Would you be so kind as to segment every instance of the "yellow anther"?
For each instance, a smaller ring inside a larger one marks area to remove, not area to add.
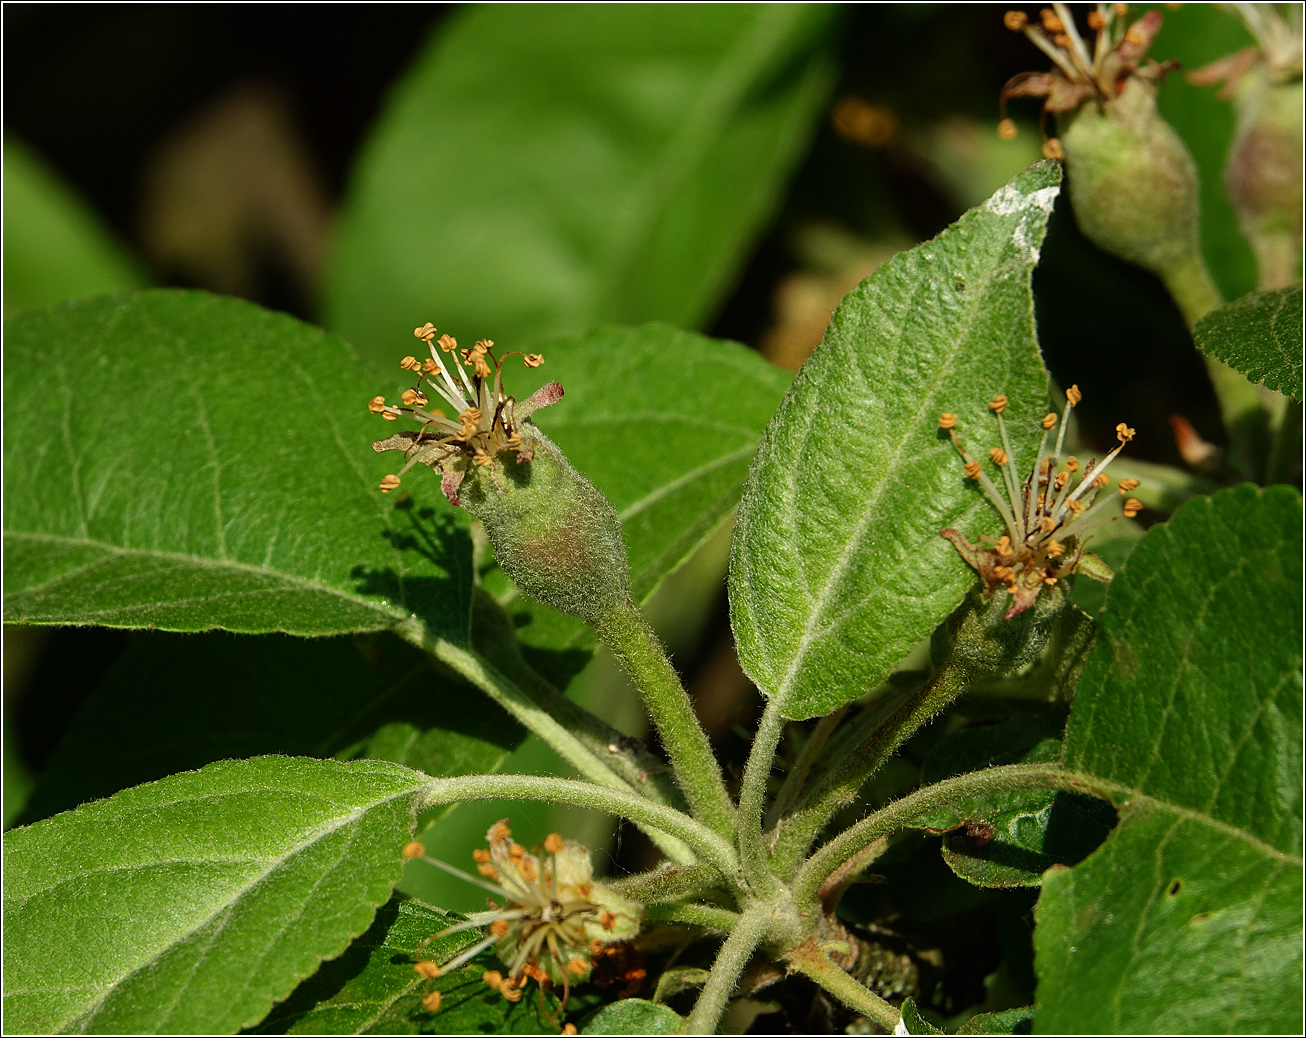
[[[1057,541],[1052,541],[1047,545],[1046,550],[1047,555],[1051,558],[1057,558],[1064,554],[1065,549],[1063,544]]]
[[[1052,458],[1046,457],[1042,459],[1040,466],[1040,476],[1044,478],[1048,477],[1052,466]]]
[[[945,430],[955,428],[957,421],[957,415],[954,413],[945,412],[940,414],[938,421],[939,427]]]
[[[610,931],[615,925],[616,921],[616,917],[611,911],[605,910],[599,915],[599,922],[603,929]]]
[[[1042,153],[1045,158],[1056,161],[1062,161],[1065,157],[1064,149],[1059,139],[1054,137],[1046,139],[1042,146]]]
[[[1040,19],[1045,30],[1051,33],[1060,33],[1064,32],[1064,25],[1059,17],[1049,8],[1045,8],[1039,11]]]
[[[396,421],[399,415],[393,410],[387,409],[382,412],[382,417],[388,421]]]
[[[1006,140],[1014,139],[1018,134],[1018,128],[1014,120],[1008,118],[1004,118],[997,124],[997,133],[1000,138]]]
[[[376,414],[383,413],[385,409],[386,405],[384,396],[378,395],[371,399],[368,406],[370,412]]]
[[[420,976],[426,979],[437,979],[440,975],[440,971],[439,967],[435,962],[429,961],[420,961],[414,964],[414,971]]]
[[[587,972],[589,968],[585,962],[580,957],[574,957],[567,963],[567,968],[573,975],[582,976]]]
[[[1013,570],[1009,567],[1001,565],[997,565],[992,568],[993,575],[1000,579],[1007,580],[1013,576]]]
[[[483,353],[473,352],[472,357],[472,362],[476,376],[483,379],[489,378],[491,374],[491,370],[487,362],[485,361]]]
[[[1144,507],[1141,501],[1135,498],[1128,498],[1125,502],[1122,509],[1123,515],[1127,518],[1134,518]]]
[[[487,467],[493,464],[493,458],[482,448],[478,447],[473,458],[474,463],[483,467]]]
[[[975,479],[979,477],[981,472],[981,467],[979,462],[973,459],[966,462],[963,468],[965,475],[970,478]]]
[[[443,352],[451,352],[457,349],[457,340],[446,333],[441,335],[440,339],[436,342]]]
[[[477,425],[481,420],[483,416],[482,412],[477,408],[473,406],[466,409],[459,414],[459,423],[466,425]]]
[[[496,937],[501,938],[507,935],[510,929],[510,925],[507,919],[496,919],[490,924],[489,929],[490,933]]]
[[[407,389],[401,395],[401,400],[405,405],[410,406],[417,404],[426,402],[426,398],[416,390],[412,389]]]
[[[1125,494],[1131,492],[1139,487],[1140,481],[1134,478],[1126,478],[1120,480],[1118,484],[1118,488],[1121,494]]]
[[[477,341],[474,347],[474,351],[482,353],[488,352],[494,345],[493,340],[483,339]]]
[[[417,841],[411,841],[404,846],[401,853],[404,858],[410,860],[424,857],[426,853],[426,849],[422,843]]]
[[[492,988],[497,989],[503,984],[504,979],[501,973],[496,970],[490,970],[483,973],[481,980],[482,983]]]
[[[1066,485],[1069,477],[1067,472],[1063,471],[1057,474],[1053,484],[1053,489],[1059,491]]]
[[[499,877],[498,871],[493,864],[484,863],[477,866],[477,872],[484,877],[497,881]]]
[[[432,323],[428,322],[422,326],[414,329],[414,336],[429,343],[434,336],[437,329]]]
[[[1043,516],[1040,520],[1040,527],[1043,532],[1050,532],[1055,528],[1056,524],[1054,520],[1049,516]]]
[[[1077,500],[1071,500],[1066,502],[1066,507],[1076,515],[1082,514],[1085,508],[1084,504]]]
[[[564,1025],[561,1034],[567,1036],[577,1035],[578,1032],[575,1024],[569,1022]]]
[[[992,448],[989,452],[990,457],[994,463],[1000,466],[1006,465],[1009,459],[1006,453],[1001,448]]]
[[[1082,399],[1082,394],[1077,385],[1078,384],[1074,384],[1064,392],[1071,407],[1076,406]]]
[[[1114,14],[1118,17],[1122,17],[1128,14],[1129,8],[1128,3],[1118,2],[1113,4],[1113,8]]]
[[[557,832],[548,834],[544,842],[544,847],[547,852],[551,854],[557,854],[561,852],[564,846],[564,842],[561,836]]]
[[[1142,32],[1135,26],[1129,29],[1125,35],[1125,41],[1136,47],[1141,47],[1145,42],[1145,38]]]
[[[421,365],[414,356],[409,355],[404,357],[400,363],[400,367],[405,370],[412,371],[420,371]]]
[[[988,405],[991,410],[998,414],[1003,413],[1008,401],[1006,396],[999,394]]]
[[[1095,31],[1101,31],[1106,25],[1105,20],[1099,12],[1093,11],[1088,14],[1087,21],[1089,28]]]
[[[514,842],[511,846],[509,851],[509,855],[512,860],[518,861],[524,856],[526,852],[524,847],[518,843]]]
[[[1103,473],[1099,473],[1093,478],[1092,483],[1093,486],[1099,489],[1105,488],[1110,482],[1109,478]]]
[[[1014,32],[1019,32],[1027,26],[1028,22],[1028,16],[1024,11],[1016,10],[1008,10],[1003,17],[1003,23],[1006,28]]]
[[[1065,466],[1067,472],[1072,473],[1077,472],[1080,466],[1078,460],[1073,456],[1069,456],[1066,460]]]
[[[527,858],[523,858],[518,864],[518,870],[522,878],[528,882],[533,882],[538,878],[539,872],[538,867],[533,859]]]
[[[487,863],[492,859],[489,851],[483,848],[477,848],[472,851],[472,856],[475,862],[479,864]]]
[[[1118,424],[1115,428],[1119,441],[1123,444],[1132,440],[1135,436],[1136,430],[1128,426],[1123,422]]]
[[[439,374],[442,370],[441,366],[433,359],[428,358],[423,361],[422,368],[423,372],[428,375],[434,375]]]
[[[1071,38],[1066,33],[1058,33],[1052,38],[1055,45],[1065,50],[1070,50],[1072,46]]]
[[[394,489],[400,485],[400,479],[397,475],[391,474],[384,476],[379,485],[380,489],[383,493],[387,493]]]
[[[540,366],[544,363],[544,358],[542,354],[526,354],[523,359],[526,367],[531,368],[535,368]]]
[[[520,1001],[523,996],[523,988],[515,986],[509,981],[504,981],[499,988],[500,994],[508,1001],[514,1003]]]
[[[1011,542],[1009,536],[1004,535],[995,543],[995,551],[1002,556],[1007,556],[1011,555]]]
[[[1048,586],[1054,586],[1058,582],[1058,578],[1051,576],[1045,576],[1043,579],[1043,583]]]
[[[1041,421],[1041,425],[1044,430],[1050,430],[1056,425],[1057,419],[1057,415],[1052,412],[1048,412]]]
[[[431,1012],[435,1012],[439,1009],[441,1002],[441,993],[438,991],[432,991],[422,999],[422,1004],[424,1008]]]

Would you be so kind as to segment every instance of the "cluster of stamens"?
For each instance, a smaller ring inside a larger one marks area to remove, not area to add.
[[[504,898],[503,904],[487,898],[490,910],[470,914],[466,920],[431,936],[430,941],[470,929],[486,928],[486,936],[448,962],[417,961],[413,969],[429,980],[459,968],[493,945],[506,970],[485,970],[480,980],[512,1003],[521,1000],[527,981],[535,980],[542,990],[559,985],[563,988],[562,1005],[566,1003],[572,983],[588,979],[597,959],[611,943],[629,939],[637,932],[640,908],[593,880],[589,850],[552,833],[533,853],[514,841],[506,820],[496,823],[487,833],[488,848],[472,852],[480,880],[425,854],[419,843],[409,845],[418,849],[409,857],[418,857]],[[431,1011],[439,1007],[439,992],[432,992],[423,1003]]]
[[[1047,136],[1046,114],[1073,110],[1090,98],[1109,102],[1121,93],[1128,78],[1135,74],[1162,21],[1160,13],[1152,10],[1132,24],[1127,23],[1128,3],[1097,4],[1086,20],[1094,35],[1091,48],[1079,31],[1067,4],[1055,3],[1039,11],[1039,24],[1033,24],[1025,11],[1011,10],[1004,14],[1004,24],[1009,30],[1021,33],[1053,61],[1055,69],[1046,73],[1022,73],[1009,80],[1001,94],[1002,119],[998,128],[999,135],[1008,139],[1017,135],[1017,125],[1006,116],[1006,100],[1020,95],[1046,98],[1040,121],[1044,139],[1044,157],[1061,160],[1065,154],[1058,138]],[[1175,66],[1175,62],[1154,63],[1142,72],[1148,79],[1158,79]]]
[[[984,580],[989,591],[1004,587],[1013,597],[1008,619],[1032,605],[1039,591],[1078,570],[1090,576],[1100,576],[1102,571],[1085,563],[1084,546],[1088,534],[1120,517],[1106,512],[1117,497],[1105,492],[1110,483],[1105,471],[1136,432],[1124,423],[1116,425],[1117,445],[1099,464],[1093,459],[1082,465],[1076,457],[1061,458],[1069,412],[1083,397],[1076,385],[1066,391],[1066,405],[1060,418],[1052,411],[1041,420],[1042,433],[1036,463],[1022,483],[1014,472],[1013,455],[1003,417],[1008,398],[999,394],[988,406],[997,419],[1002,446],[988,450],[989,460],[1000,472],[1001,490],[984,470],[980,461],[970,456],[956,432],[957,414],[943,412],[938,420],[961,455],[966,476],[975,480],[1005,521],[1006,533],[996,540],[980,537],[988,547],[973,545],[954,529],[941,531]],[[1143,509],[1141,501],[1127,496],[1121,513],[1131,519]],[[1116,484],[1120,496],[1128,495],[1140,485],[1137,479],[1125,478]],[[1055,445],[1049,454],[1047,441],[1056,429]]]
[[[494,359],[492,340],[479,340],[472,349],[460,349],[454,337],[445,334],[436,339],[436,328],[429,322],[413,331],[428,346],[430,358],[419,361],[415,356],[405,356],[399,365],[416,376],[416,383],[401,394],[401,405],[390,405],[382,395],[371,399],[368,410],[391,422],[405,414],[423,423],[419,432],[410,435],[405,449],[409,459],[398,473],[385,475],[379,486],[385,494],[399,486],[402,476],[419,461],[436,467],[460,457],[478,466],[492,466],[500,451],[515,451],[518,461],[527,462],[533,455],[533,449],[521,439],[521,422],[527,416],[504,391],[501,372],[503,359]],[[520,355],[529,369],[542,365],[544,356],[514,351],[504,356]],[[454,419],[430,404],[432,393],[450,406]]]

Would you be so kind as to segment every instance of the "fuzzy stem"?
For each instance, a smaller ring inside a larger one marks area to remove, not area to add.
[[[741,917],[739,913],[711,905],[696,903],[684,903],[647,906],[644,917],[650,921],[673,922],[700,927],[722,935],[730,934],[738,924]]]
[[[893,1005],[874,993],[834,963],[823,953],[805,945],[785,960],[799,972],[804,974],[856,1012],[873,1021],[890,1034],[898,1033],[896,1029],[901,1020],[901,1014]]]
[[[790,874],[820,832],[839,809],[850,803],[862,786],[905,739],[963,692],[969,682],[969,669],[952,662],[945,664],[933,678],[914,692],[888,717],[876,725],[843,758],[842,762],[825,774],[820,782],[801,800],[797,809],[780,823],[772,867],[782,876]]]
[[[796,797],[801,793],[817,757],[826,746],[831,736],[849,711],[846,704],[821,719],[816,725],[783,783],[774,802],[767,812],[768,825],[772,826],[788,811]]]
[[[1275,428],[1264,481],[1266,485],[1288,481],[1293,476],[1292,467],[1300,460],[1302,441],[1302,418],[1303,408],[1301,402],[1289,399],[1283,408]]]
[[[530,775],[472,775],[450,778],[434,778],[425,789],[420,806],[422,810],[447,803],[489,799],[514,799],[537,800],[570,805],[623,816],[639,824],[669,833],[682,841],[715,867],[727,881],[732,881],[738,867],[738,860],[733,847],[717,834],[685,814],[627,791],[597,786],[587,782]]]
[[[785,723],[777,698],[768,699],[750,751],[741,785],[739,815],[739,840],[742,863],[746,879],[755,894],[762,896],[774,894],[780,885],[771,870],[768,852],[763,840],[761,825],[766,796],[767,782]]]
[[[1006,765],[972,772],[924,787],[872,813],[828,842],[801,867],[791,888],[799,910],[819,911],[819,892],[826,879],[851,857],[876,840],[910,824],[924,814],[950,807],[967,798],[1023,790],[1062,790],[1110,799],[1109,793],[1125,788],[1100,778],[1068,771],[1055,763]]]
[[[771,914],[770,906],[754,902],[739,918],[720,950],[711,970],[710,975],[688,1019],[685,1031],[690,1034],[713,1034],[742,971],[765,934]]]
[[[400,628],[398,633],[479,688],[529,730],[539,737],[590,782],[620,792],[632,792],[631,787],[575,732],[527,694],[514,682],[477,653],[432,635],[425,625],[415,621]],[[688,846],[664,833],[649,830],[649,836],[671,859],[684,863],[692,863],[695,859]]]
[[[600,638],[624,667],[640,693],[670,759],[677,778],[695,817],[726,838],[734,838],[735,813],[709,741],[696,715],[685,689],[654,632],[632,601],[628,600],[596,620],[593,625]]]
[[[717,869],[707,865],[681,866],[664,862],[658,867],[647,872],[611,879],[607,884],[624,896],[645,905],[661,904],[682,901],[688,898],[701,898],[712,892],[736,893],[722,886],[722,879]]]

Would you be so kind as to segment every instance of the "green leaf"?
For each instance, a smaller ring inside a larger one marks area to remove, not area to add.
[[[944,833],[942,851],[945,862],[960,877],[980,887],[1039,886],[1044,872],[1055,864],[1076,864],[1104,841],[1116,819],[1111,806],[1092,798],[1048,791],[1029,791],[969,797],[949,809],[935,811],[919,820],[919,826]],[[1052,720],[1038,715],[1019,715],[995,724],[974,726],[952,733],[932,749],[922,764],[921,785],[998,765],[1057,760],[1061,754],[1060,729]]]
[[[1253,381],[1290,396],[1299,401],[1303,399],[1303,323],[1302,284],[1285,288],[1251,293],[1208,314],[1199,320],[1194,330],[1194,339],[1199,348],[1230,365]]]
[[[373,926],[340,956],[301,984],[289,998],[271,1011],[256,1033],[347,1034],[467,1034],[471,1033],[556,1034],[558,1030],[540,1018],[537,997],[528,997],[511,1004],[480,981],[483,971],[501,966],[490,952],[476,958],[469,966],[427,982],[412,968],[419,959],[441,964],[480,939],[483,931],[473,928],[430,942],[430,936],[459,921],[457,917],[417,901],[397,895],[378,911]],[[431,991],[441,992],[441,1006],[435,1014],[422,1007],[422,998]]]
[[[1045,1032],[1298,1032],[1301,1024],[1302,771],[1301,600],[1301,498],[1291,488],[1243,486],[1181,505],[1168,524],[1150,529],[1111,586],[1097,644],[1080,684],[1066,733],[1065,764],[1116,787],[1121,823],[1102,847],[1078,866],[1047,873],[1037,911],[1038,1030]]]
[[[365,407],[378,382],[342,341],[287,317],[243,302],[195,292],[153,291],[58,306],[22,315],[6,328],[4,478],[5,622],[68,623],[194,631],[216,627],[246,633],[277,631],[316,635],[391,628],[420,619],[439,637],[466,642],[472,580],[469,539],[450,513],[400,509],[376,489],[390,462],[369,449],[377,429]]]
[[[743,346],[655,325],[634,329],[604,329],[583,338],[554,341],[542,348],[547,361],[536,376],[537,381],[561,381],[567,394],[561,403],[538,414],[536,420],[582,473],[599,487],[621,515],[631,572],[632,590],[638,601],[646,600],[666,576],[692,554],[733,510],[762,430],[782,398],[791,376]],[[593,644],[593,633],[581,622],[519,595],[504,575],[487,574],[486,585],[514,617],[521,640],[530,648],[557,650],[587,648]],[[515,378],[510,390],[521,399],[535,389],[535,382]]]
[[[6,834],[4,845],[4,998],[6,1029],[25,1032],[61,1030],[164,1033],[230,1033],[257,1022],[300,981],[369,927],[376,907],[386,901],[403,868],[401,850],[411,833],[425,776],[393,764],[266,757],[248,761],[229,761],[159,781]]]
[[[83,199],[22,143],[6,134],[3,142],[4,194],[3,254],[4,258],[4,313],[6,320],[24,310],[38,308],[68,298],[137,289],[149,283],[145,275]]]
[[[923,1018],[914,1000],[908,996],[901,1005],[901,1020],[897,1031],[910,1035],[942,1035],[946,1033]]]
[[[823,341],[798,376],[763,439],[741,502],[730,563],[731,620],[744,669],[766,695],[780,698],[784,716],[799,719],[827,713],[881,682],[904,655],[960,602],[975,576],[939,531],[954,525],[971,539],[997,530],[997,512],[962,472],[957,453],[937,424],[941,411],[959,414],[958,432],[974,449],[998,443],[996,424],[985,404],[997,393],[1010,397],[1005,419],[1015,432],[1014,459],[1021,467],[1032,465],[1047,401],[1047,377],[1035,342],[1030,280],[1059,183],[1059,167],[1040,162],[934,239],[884,264],[841,302]]]
[[[252,637],[215,632],[201,635],[146,634],[137,640],[109,670],[80,711],[42,774],[22,821],[31,822],[128,787],[224,759],[276,754],[389,760],[435,776],[494,771],[524,737],[524,731],[489,699],[433,667],[429,657],[390,635],[307,640],[276,635]]]
[[[465,10],[444,24],[398,87],[357,167],[325,298],[325,323],[372,356],[388,358],[393,328],[433,321],[462,339],[489,336],[516,349],[558,335],[583,333],[602,323],[660,320],[693,327],[707,320],[731,282],[805,145],[830,83],[819,42],[833,11],[814,5],[595,5],[539,7],[486,5]]]
[[[618,1001],[602,1008],[589,1018],[581,1033],[588,1035],[668,1035],[682,1033],[686,1020],[668,1006],[641,999],[632,998]]]
[[[1015,1035],[1032,1033],[1035,1011],[1034,1006],[1024,1006],[1006,1010],[976,1014],[958,1028],[957,1035]]]

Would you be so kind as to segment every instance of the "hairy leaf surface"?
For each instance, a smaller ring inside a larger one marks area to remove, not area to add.
[[[298,758],[267,757],[218,764],[135,788],[7,834],[4,843],[4,996],[6,1027],[15,1031],[229,1033],[256,1023],[303,979],[366,930],[402,872],[401,850],[412,832],[419,794],[428,779],[411,769],[372,760],[347,764]]]
[[[243,302],[195,292],[153,291],[62,305],[22,315],[6,329],[4,478],[5,622],[87,624],[191,631],[218,628],[247,633],[274,631],[314,635],[389,628],[418,618],[437,635],[465,642],[472,584],[469,539],[448,514],[401,512],[376,487],[389,462],[368,450],[376,431],[365,406],[376,379],[341,340],[287,317]]]
[[[1209,313],[1199,320],[1194,330],[1194,339],[1199,348],[1223,361],[1242,373],[1250,380],[1300,400],[1303,394],[1302,287],[1300,283],[1287,288],[1252,293]]]
[[[393,97],[358,165],[327,290],[325,323],[372,357],[385,360],[390,326],[431,321],[460,338],[490,337],[513,348],[612,322],[664,320],[693,328],[711,316],[805,144],[830,82],[820,40],[832,12],[798,5],[574,6],[489,5],[465,10],[442,25]]]
[[[1041,162],[934,239],[887,262],[842,301],[823,340],[794,383],[767,430],[745,487],[732,550],[730,594],[732,624],[744,669],[766,695],[780,698],[784,715],[796,719],[827,713],[881,682],[903,656],[959,603],[975,575],[939,533],[954,526],[971,539],[995,531],[1001,519],[965,476],[955,450],[937,425],[940,412],[956,412],[960,436],[980,457],[1000,440],[987,402],[1001,392],[1011,399],[1006,414],[1018,466],[1032,465],[1047,401],[1047,376],[1035,341],[1030,280],[1059,183],[1059,167]]]
[[[1168,524],[1150,529],[1110,589],[1098,642],[1079,687],[1064,742],[1066,765],[1117,785],[1121,822],[1102,848],[1074,868],[1054,870],[1045,875],[1035,934],[1040,1032],[1295,1032],[1300,1029],[1302,852],[1301,501],[1295,490],[1246,485],[1182,505]]]

